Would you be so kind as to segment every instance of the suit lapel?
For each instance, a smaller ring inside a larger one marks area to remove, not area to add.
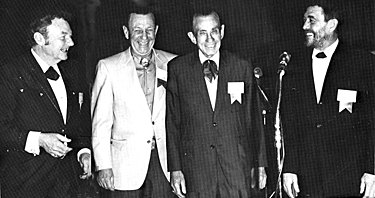
[[[210,112],[213,112],[211,103],[210,101],[208,92],[205,80],[203,74],[202,64],[199,62],[198,50],[196,54],[194,57],[195,57],[192,61],[190,65],[191,65],[191,69],[192,79],[189,79],[190,82],[192,82],[192,88],[197,87],[199,93],[202,98],[203,102],[203,105],[207,107]]]
[[[308,101],[313,104],[316,105],[317,101],[315,86],[314,79],[312,64],[312,59],[311,57],[312,51],[308,51],[311,53],[306,53],[309,55],[307,55],[305,60],[307,61],[306,66],[307,66],[304,79],[303,81],[306,83],[306,91],[308,94]]]
[[[131,96],[138,100],[142,100],[142,102],[140,102],[138,114],[144,115],[148,114],[150,118],[151,117],[151,113],[147,104],[147,101],[145,95],[143,91],[136,71],[136,67],[131,54],[130,49],[129,47],[123,54],[117,64],[123,65],[122,69],[117,72],[118,78],[120,82],[129,82],[130,88],[129,86],[130,91],[128,92],[133,93],[134,93],[134,96]],[[128,78],[124,81],[123,79],[124,77]],[[120,91],[124,91],[126,90],[122,90]]]
[[[60,65],[59,63],[59,68],[61,75],[62,78],[65,85],[67,97],[67,106],[66,119],[66,123],[68,123],[72,109],[74,105],[74,98],[78,98],[73,96],[77,95],[75,94],[80,94],[73,91],[71,79],[68,74],[69,70],[69,68]],[[76,102],[78,102],[77,100]]]
[[[31,76],[31,78],[33,78],[37,84],[37,86],[41,88],[42,90],[54,107],[55,110],[61,115],[60,107],[59,106],[57,100],[51,87],[48,81],[39,65],[35,59],[31,54],[27,56],[25,62],[25,64],[30,72]]]
[[[226,97],[227,93],[227,89],[226,89],[228,85],[226,84],[229,80],[229,78],[227,77],[231,76],[231,71],[229,66],[226,60],[227,59],[226,56],[225,52],[222,52],[221,50],[220,54],[219,73],[218,83],[217,88],[217,92],[215,110],[215,116],[219,112],[224,102],[224,97]]]

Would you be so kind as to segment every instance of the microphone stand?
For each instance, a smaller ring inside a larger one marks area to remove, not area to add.
[[[278,72],[279,76],[278,83],[278,97],[276,110],[275,123],[275,145],[277,153],[277,160],[278,174],[278,178],[276,192],[277,193],[279,194],[279,198],[282,198],[282,189],[281,178],[283,162],[282,157],[282,150],[283,140],[282,129],[280,112],[280,108],[282,93],[282,80],[285,73],[285,68],[286,62],[283,68],[282,66],[281,66]]]
[[[263,118],[263,124],[265,127],[266,123],[266,116],[267,112],[269,112],[272,108],[272,107],[268,99],[268,98],[265,93],[261,87],[260,83],[259,80],[260,82],[260,77],[256,77],[256,80],[258,91],[262,97],[262,105],[263,109],[262,107],[262,113],[261,111]],[[265,105],[263,104],[266,103]]]

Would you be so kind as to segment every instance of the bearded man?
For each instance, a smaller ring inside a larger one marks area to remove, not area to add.
[[[338,10],[323,2],[308,7],[304,17],[303,29],[305,33],[307,51],[301,51],[290,63],[289,69],[285,76],[284,91],[282,102],[282,112],[285,142],[285,161],[283,173],[283,183],[285,192],[291,197],[374,197],[374,145],[373,141],[374,121],[374,61],[373,56],[369,53],[358,50],[346,45],[338,37],[338,27],[341,21]]]

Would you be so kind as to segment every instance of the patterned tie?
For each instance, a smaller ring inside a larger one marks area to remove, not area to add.
[[[210,80],[208,81],[212,82],[212,78],[216,79],[216,75],[218,75],[218,71],[217,66],[215,62],[211,60],[206,60],[203,64],[203,70],[204,76],[205,76]]]
[[[52,66],[48,67],[50,68],[45,72],[46,77],[49,79],[56,81],[60,76]]]
[[[320,53],[316,54],[316,57],[319,58],[326,58],[327,57],[324,52],[318,52]]]

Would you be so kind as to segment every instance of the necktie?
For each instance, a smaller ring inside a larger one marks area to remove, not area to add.
[[[318,52],[320,53],[316,54],[316,57],[319,58],[326,58],[327,57],[324,52]]]
[[[209,81],[212,82],[212,78],[216,79],[216,75],[218,75],[218,71],[217,66],[215,62],[211,60],[206,60],[203,64],[203,69],[204,77],[205,75],[208,79],[209,77]]]
[[[60,76],[52,66],[48,67],[50,68],[45,72],[46,77],[49,79],[54,80],[56,81],[59,77]]]

